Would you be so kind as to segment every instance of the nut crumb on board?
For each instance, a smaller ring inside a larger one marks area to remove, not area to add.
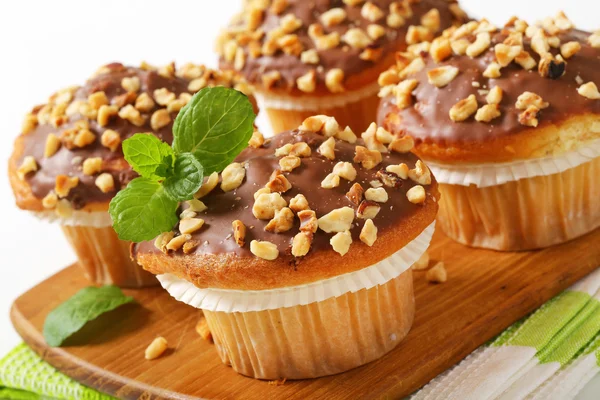
[[[426,277],[427,281],[434,283],[443,283],[447,281],[447,272],[444,266],[444,262],[439,262],[426,272]]]
[[[205,340],[210,341],[208,342],[213,342],[212,335],[208,326],[208,324],[206,319],[203,315],[196,325],[195,329],[198,334]]]
[[[145,349],[145,358],[148,360],[152,360],[157,358],[161,356],[166,350],[168,346],[167,340],[161,336],[154,339],[149,346]]]
[[[412,265],[412,269],[417,271],[422,270],[428,269],[429,265],[429,261],[430,261],[428,252],[424,252],[422,256]]]
[[[271,385],[276,386],[280,386],[284,385],[287,380],[287,378],[285,378],[281,379],[268,381],[268,384]]]

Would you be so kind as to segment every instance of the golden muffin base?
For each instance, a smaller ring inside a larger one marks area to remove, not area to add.
[[[78,263],[84,271],[86,277],[94,284],[113,284],[121,287],[136,288],[159,285],[157,279],[132,260],[130,256],[130,242],[120,240],[112,227],[94,228],[95,227],[61,225],[62,229],[78,258]]]
[[[600,226],[600,178],[600,157],[589,162],[556,174],[523,179],[495,186],[480,188],[473,186],[452,185],[439,183],[439,188],[442,195],[438,217],[439,227],[451,238],[465,245],[504,251],[527,250],[546,247],[562,243],[583,235]]]
[[[354,130],[357,135],[365,131],[371,123],[375,121],[379,100],[376,92],[357,101],[349,102],[343,106],[328,108],[319,107],[309,110],[293,110],[268,107],[264,105],[262,109],[266,112],[270,121],[273,131],[277,133],[286,131],[296,129],[301,125],[305,119],[316,114],[328,115],[334,117],[338,122],[342,128],[349,126]],[[303,101],[300,97],[291,101],[303,104]],[[268,98],[268,93],[264,98]]]
[[[410,269],[382,285],[318,302],[286,308],[253,312],[240,312],[232,313],[204,311],[218,353],[224,363],[231,366],[237,373],[260,379],[299,379],[312,378],[340,373],[365,364],[381,357],[393,349],[407,334],[411,328],[415,312],[412,271]]]

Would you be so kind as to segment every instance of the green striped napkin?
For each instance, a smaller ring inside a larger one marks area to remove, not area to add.
[[[62,400],[110,400],[114,398],[91,389],[75,381],[61,373],[45,362],[32,350],[23,343],[16,347],[0,361],[0,399],[29,400],[55,399]]]
[[[507,400],[556,398],[561,400],[574,398],[578,392],[600,369],[598,361],[600,355],[598,336],[600,332],[600,269],[544,305],[530,316],[509,328],[490,344],[477,350],[454,368],[435,379],[412,397],[416,400],[461,399],[484,400],[488,399]],[[555,396],[559,386],[561,391],[559,397],[547,397],[550,393]]]

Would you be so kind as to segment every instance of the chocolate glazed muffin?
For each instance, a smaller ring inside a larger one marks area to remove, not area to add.
[[[199,65],[187,64],[177,69],[173,63],[158,69],[145,64],[138,68],[113,63],[100,68],[84,86],[73,86],[53,94],[46,104],[34,107],[25,119],[21,135],[17,138],[9,164],[9,176],[18,207],[32,212],[38,217],[59,222],[67,238],[75,251],[87,277],[94,283],[136,287],[157,284],[156,280],[129,258],[129,243],[119,240],[112,228],[112,223],[107,211],[109,203],[115,194],[137,175],[123,158],[120,142],[138,132],[149,132],[171,144],[173,119],[195,92],[208,85],[221,85],[249,90],[248,86],[230,72],[213,71]]]
[[[467,17],[455,1],[439,0],[379,0],[366,2],[361,0],[319,0],[315,1],[293,0],[256,0],[244,2],[244,8],[219,38],[217,45],[222,68],[237,70],[257,88],[257,94],[262,109],[267,111],[275,132],[280,132],[297,127],[306,118],[318,112],[336,117],[340,124],[362,131],[375,119],[378,101],[376,97],[378,75],[394,63],[394,53],[425,40],[432,40],[435,34],[452,25],[463,23]]]
[[[486,21],[470,22],[456,29],[451,29],[428,45],[428,53],[399,53],[397,65],[380,76],[382,99],[377,120],[396,135],[414,137],[415,152],[426,160],[440,182],[442,196],[439,223],[447,235],[464,244],[501,250],[526,250],[554,245],[582,235],[600,226],[600,180],[596,179],[600,166],[600,96],[596,84],[600,82],[600,35],[577,30],[562,12],[533,27],[518,18],[512,19],[500,30]]]
[[[402,140],[394,142],[390,149],[371,150],[347,128],[342,130],[334,118],[322,116],[309,117],[298,129],[280,134],[264,142],[257,137],[220,176],[213,174],[201,188],[196,199],[185,203],[178,226],[172,231],[162,234],[154,241],[135,245],[133,251],[139,263],[148,271],[158,274],[163,285],[176,297],[203,309],[220,356],[239,373],[261,379],[309,378],[338,373],[374,360],[394,348],[410,329],[414,312],[411,266],[425,251],[431,238],[439,197],[436,182],[425,165],[410,150],[412,143]],[[187,284],[188,293],[181,296],[172,290]],[[373,124],[373,128],[382,135],[391,135]]]

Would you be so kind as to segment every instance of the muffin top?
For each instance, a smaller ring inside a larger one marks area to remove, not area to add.
[[[404,49],[409,45],[433,38],[434,34],[450,26],[456,21],[464,21],[466,16],[455,1],[441,0],[376,0],[372,1],[354,0],[249,0],[245,2],[243,11],[234,18],[228,28],[220,35],[217,46],[221,59],[221,67],[238,70],[259,89],[293,94],[312,93],[336,93],[363,87],[374,82],[378,74],[393,63],[395,51]]]
[[[102,67],[82,86],[73,86],[57,92],[50,97],[47,104],[37,106],[26,116],[21,134],[16,140],[9,167],[11,183],[19,208],[38,211],[55,209],[59,215],[66,216],[73,210],[107,210],[109,201],[117,192],[137,175],[123,158],[121,142],[137,132],[150,132],[168,143],[172,142],[172,126],[177,113],[190,99],[194,93],[207,86],[222,86],[233,87],[248,92],[249,87],[231,72],[214,71],[200,65],[186,64],[178,68],[172,63],[164,67],[156,68],[144,63],[139,67],[129,67],[115,62]]]
[[[600,83],[600,33],[590,34],[576,29],[562,12],[555,17],[546,19],[534,26],[516,18],[511,19],[502,29],[498,29],[485,20],[468,23],[458,28],[449,30],[423,47],[423,53],[398,53],[397,65],[380,76],[382,102],[380,106],[378,120],[394,133],[411,135],[416,140],[416,152],[425,158],[439,161],[488,162],[506,161],[544,156],[572,150],[586,141],[600,137],[600,95],[595,82]]]
[[[372,124],[359,140],[349,128],[341,129],[333,117],[315,116],[307,119],[298,129],[280,134],[265,142],[257,132],[246,149],[219,175],[215,173],[203,184],[195,199],[183,204],[178,226],[173,231],[162,234],[155,240],[134,245],[133,253],[144,268],[156,274],[173,273],[192,282],[197,286],[236,289],[265,289],[303,284],[362,269],[389,257],[416,237],[435,219],[439,196],[436,182],[425,165],[410,151],[413,141],[408,138],[393,140],[389,132]]]

